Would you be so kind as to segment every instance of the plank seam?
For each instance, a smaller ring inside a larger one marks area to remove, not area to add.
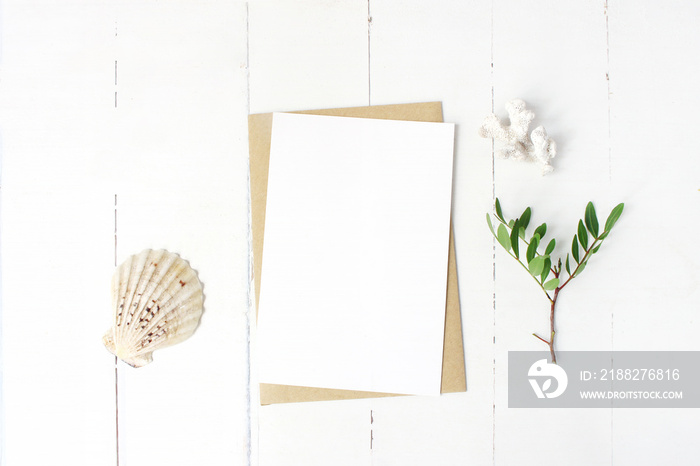
[[[119,449],[119,392],[118,359],[115,354],[114,361],[115,387],[115,439],[116,461],[116,466],[119,466],[120,462]],[[118,226],[118,197],[115,192],[114,199],[114,267],[117,268]],[[115,83],[116,81],[116,60],[115,62]]]
[[[368,105],[372,106],[371,105],[371,31],[372,21],[370,0],[367,0],[367,51],[368,59],[367,57],[368,77]]]
[[[492,369],[492,464],[495,465],[496,451],[496,349],[496,267],[496,249],[495,240],[492,238],[492,269],[493,299],[492,303],[493,319]],[[491,9],[490,26],[491,30],[490,45],[490,55],[491,105],[491,111],[495,113],[495,91],[494,68],[494,0],[491,0]],[[492,172],[492,206],[495,202],[496,197],[495,162],[495,142],[492,138],[491,142]]]
[[[246,330],[246,358],[247,360],[246,369],[246,461],[248,466],[252,465],[252,444],[253,440],[252,429],[252,400],[251,353],[252,349],[251,336],[252,325],[251,321],[255,308],[254,296],[253,267],[254,264],[253,255],[252,222],[252,208],[250,170],[250,159],[248,159],[248,197],[247,201],[248,205],[248,218],[247,239],[248,245],[247,298],[248,306],[247,315],[245,320]],[[246,62],[245,69],[247,114],[250,114],[250,103],[251,99],[250,84],[250,4],[246,1],[245,6],[246,48]]]
[[[609,15],[608,0],[604,0],[604,13],[606,41],[606,74],[607,96],[608,151],[608,168],[609,182],[612,182],[612,157],[611,118],[611,95],[610,72],[610,43],[609,20]],[[611,406],[610,411],[610,465],[614,464],[614,410]],[[611,351],[614,350],[614,309],[611,308]]]

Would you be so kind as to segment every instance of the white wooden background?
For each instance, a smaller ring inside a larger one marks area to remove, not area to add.
[[[507,408],[506,351],[544,349],[529,333],[547,331],[547,302],[518,266],[495,247],[483,220],[497,195],[511,217],[533,205],[533,222],[547,221],[553,234],[566,244],[587,201],[592,199],[602,217],[621,200],[628,206],[615,231],[584,274],[563,293],[559,303],[558,340],[560,350],[696,350],[700,333],[697,240],[700,223],[700,163],[695,135],[699,126],[700,4],[686,1],[614,0],[472,0],[309,0],[297,1],[169,0],[2,0],[1,5],[0,107],[2,170],[2,434],[1,465],[327,465],[698,464],[700,417],[693,409],[516,410]],[[442,100],[445,120],[457,124],[453,207],[463,321],[468,391],[460,394],[258,407],[250,291],[246,117],[248,113]],[[138,371],[119,364],[103,349],[100,338],[109,325],[109,280],[116,263],[146,247],[165,247],[180,253],[198,270],[206,289],[205,315],[195,336],[181,345],[156,353],[154,363]],[[476,128],[492,108],[503,117],[506,100],[525,98],[560,147],[553,174],[541,178],[537,167],[493,158],[491,143],[476,136]]]

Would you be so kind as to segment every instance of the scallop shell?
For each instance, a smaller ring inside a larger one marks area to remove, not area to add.
[[[116,269],[112,281],[113,326],[103,337],[103,342],[109,351],[131,366],[140,367],[152,362],[152,351],[178,343],[190,337],[198,326],[203,310],[203,295],[202,286],[195,272],[188,263],[176,254],[163,250],[144,250],[140,254],[131,256]]]

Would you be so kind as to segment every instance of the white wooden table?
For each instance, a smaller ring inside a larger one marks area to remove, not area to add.
[[[483,219],[498,195],[511,217],[533,205],[533,221],[547,221],[557,238],[570,238],[588,200],[594,201],[601,217],[622,200],[628,208],[601,253],[559,302],[559,350],[697,350],[700,331],[697,238],[700,221],[700,159],[697,147],[700,4],[682,1],[467,1],[329,0],[279,1],[110,0],[62,2],[7,0],[2,2],[2,58],[0,68],[2,162],[2,465],[329,465],[698,464],[700,419],[695,409],[511,409],[507,407],[506,351],[545,349],[530,333],[547,334],[547,302],[523,271],[494,244]],[[462,310],[468,392],[442,396],[258,406],[249,253],[247,114],[261,112],[442,100],[445,121],[457,123],[453,213]],[[116,363],[100,342],[110,320],[109,281],[115,264],[146,247],[170,248],[192,262],[205,286],[206,312],[194,338],[156,354],[154,364],[138,370]],[[494,110],[503,117],[505,101],[524,98],[559,146],[554,173],[542,178],[537,167],[493,158],[492,143],[475,135],[483,117]]]

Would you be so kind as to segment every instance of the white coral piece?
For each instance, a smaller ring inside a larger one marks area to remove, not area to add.
[[[528,132],[529,126],[535,116],[533,112],[527,109],[524,101],[517,99],[506,103],[506,109],[509,115],[510,125],[504,125],[495,114],[488,115],[479,129],[479,136],[504,141],[505,146],[498,154],[504,158],[512,158],[516,160],[536,161],[542,164],[542,174],[544,175],[553,171],[550,160],[556,156],[556,144],[547,134],[544,126],[539,126],[533,130],[528,138]]]

